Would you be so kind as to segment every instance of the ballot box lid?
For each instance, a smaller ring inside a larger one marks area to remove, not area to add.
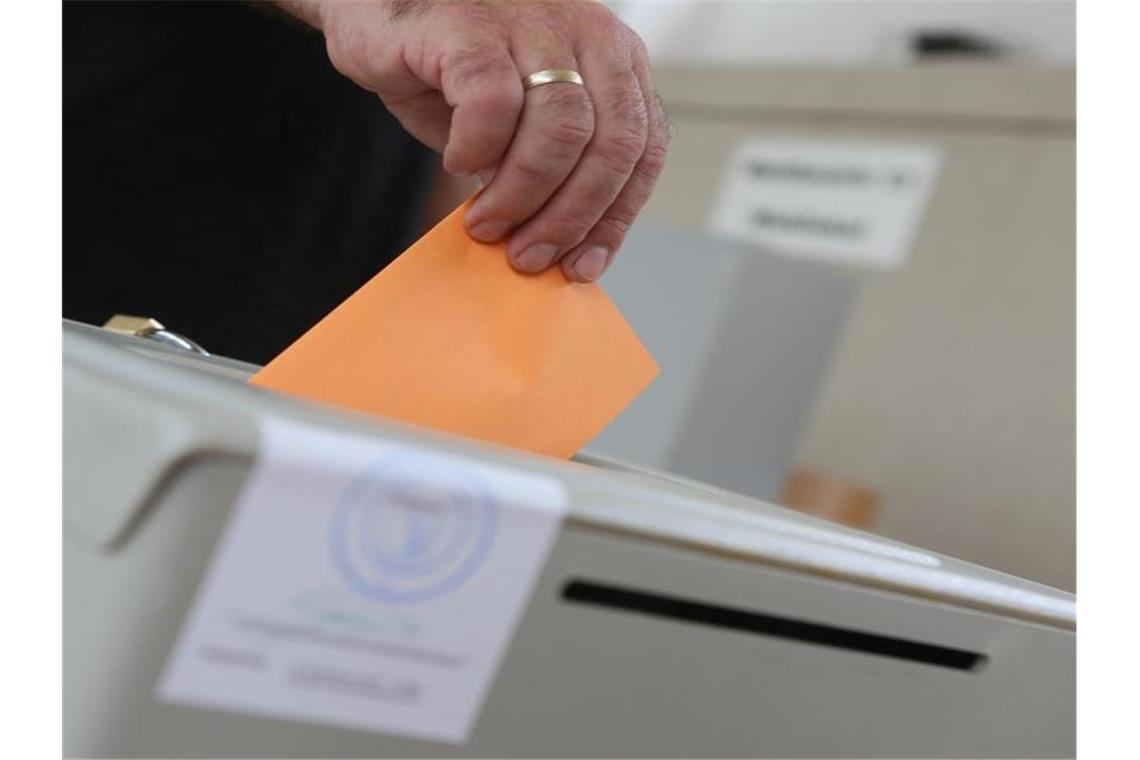
[[[473,441],[394,421],[314,404],[246,384],[255,366],[227,359],[194,354],[168,344],[118,334],[64,320],[64,523],[68,537],[99,551],[116,551],[130,541],[133,527],[158,496],[171,473],[201,457],[224,456],[252,462],[258,446],[258,419],[277,417],[318,425],[328,429],[411,443],[557,478],[565,485],[571,500],[568,529],[578,526],[661,542],[695,551],[853,583],[1068,629],[1076,627],[1075,596],[1055,589],[690,480],[584,452],[568,462]]]

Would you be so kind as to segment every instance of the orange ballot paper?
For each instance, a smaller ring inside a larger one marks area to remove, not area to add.
[[[427,426],[478,439],[560,457],[570,457],[596,435],[654,379],[659,368],[599,285],[570,283],[557,267],[536,276],[516,273],[507,262],[505,244],[486,245],[469,238],[462,224],[465,203],[261,370],[251,383],[314,400]]]

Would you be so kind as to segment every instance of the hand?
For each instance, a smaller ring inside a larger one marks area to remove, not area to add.
[[[339,71],[375,94],[414,137],[443,154],[444,169],[461,177],[477,173],[487,184],[465,218],[470,235],[489,243],[509,237],[508,256],[516,269],[537,273],[558,262],[569,279],[592,282],[604,272],[649,196],[664,163],[667,141],[666,123],[651,82],[646,50],[641,40],[602,5],[584,0],[551,1],[489,1],[385,0],[346,2],[291,3],[290,10],[324,31],[331,61]],[[544,69],[578,70],[586,84],[552,83],[523,92],[522,77]]]

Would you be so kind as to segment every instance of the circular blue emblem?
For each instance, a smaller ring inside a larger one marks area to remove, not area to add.
[[[489,489],[476,473],[450,462],[443,464],[435,457],[403,453],[382,458],[346,491],[331,521],[330,540],[334,566],[353,590],[375,600],[392,603],[412,603],[440,596],[462,584],[480,566],[493,540],[498,512]]]

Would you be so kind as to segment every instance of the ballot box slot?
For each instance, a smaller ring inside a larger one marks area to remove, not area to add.
[[[572,579],[563,586],[562,598],[568,602],[594,606],[750,633],[763,636],[796,641],[963,671],[978,671],[987,659],[986,655],[959,649],[775,615],[719,605],[580,579]]]

